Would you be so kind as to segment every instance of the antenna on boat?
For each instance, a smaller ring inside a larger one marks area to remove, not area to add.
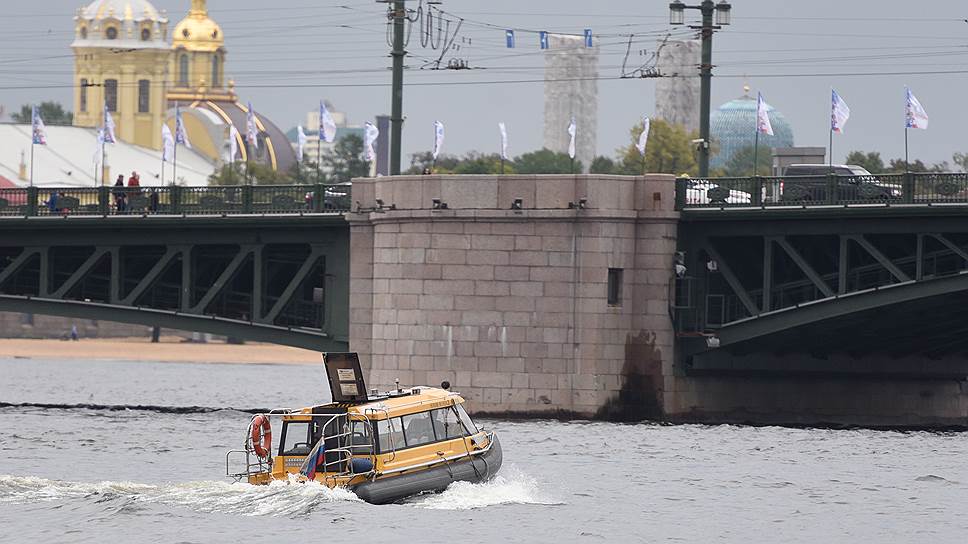
[[[400,383],[400,382],[399,378],[395,378],[396,391],[399,393],[401,392]]]

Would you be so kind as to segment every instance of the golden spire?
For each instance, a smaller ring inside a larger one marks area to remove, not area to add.
[[[194,16],[207,16],[207,9],[205,0],[192,0],[192,6],[189,15]]]

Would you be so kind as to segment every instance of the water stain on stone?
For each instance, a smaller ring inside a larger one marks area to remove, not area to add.
[[[624,382],[618,394],[607,401],[596,414],[596,418],[612,421],[639,421],[645,419],[659,419],[662,414],[662,352],[656,346],[656,333],[649,331],[639,331],[637,335],[627,334],[625,349],[625,359],[622,371]]]

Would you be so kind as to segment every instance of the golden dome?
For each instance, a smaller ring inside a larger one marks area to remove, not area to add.
[[[177,24],[173,32],[173,45],[175,49],[183,48],[190,51],[213,52],[223,47],[224,39],[221,29],[207,14],[206,0],[192,0],[192,6],[187,17]]]

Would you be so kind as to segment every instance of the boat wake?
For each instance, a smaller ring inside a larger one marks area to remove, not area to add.
[[[565,504],[548,496],[539,489],[537,481],[514,467],[505,466],[499,475],[484,483],[455,482],[440,494],[421,495],[410,499],[408,503],[421,508],[448,510],[464,510],[511,504],[520,504],[554,506]]]
[[[118,482],[107,481],[94,483],[53,480],[31,477],[0,475],[0,503],[32,503],[44,501],[64,501],[79,500],[112,504],[122,507],[135,507],[153,504],[188,508],[194,511],[252,516],[295,516],[309,514],[328,504],[351,501],[362,502],[351,492],[344,489],[332,489],[317,483],[304,483],[295,486],[281,480],[265,486],[211,481],[200,481],[175,484],[156,485],[122,481]]]

